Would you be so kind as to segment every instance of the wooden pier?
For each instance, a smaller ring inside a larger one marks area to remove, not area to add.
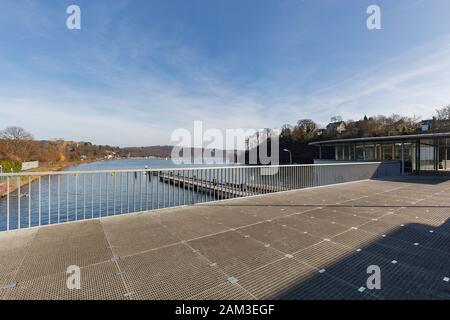
[[[227,182],[223,183],[209,180],[201,179],[194,177],[189,177],[174,175],[169,175],[165,174],[159,176],[159,181],[172,185],[189,190],[206,194],[217,199],[227,199],[245,196],[263,194],[289,190],[288,188],[280,186],[274,186],[262,184],[235,183]]]

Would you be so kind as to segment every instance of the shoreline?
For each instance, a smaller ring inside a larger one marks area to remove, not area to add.
[[[67,168],[75,166],[86,163],[91,163],[99,160],[87,160],[83,161],[66,162],[58,163],[52,166],[44,166],[34,169],[23,172],[30,173],[44,171],[52,172],[57,171],[62,171]],[[8,195],[6,181],[0,179],[0,199],[5,197]],[[21,178],[20,181],[20,187],[26,186],[30,183],[34,182],[39,176],[31,176],[30,179],[26,178],[25,179]],[[18,187],[15,182],[10,180],[10,187],[9,194],[13,193],[17,191]],[[12,182],[15,184],[11,185],[11,183]]]

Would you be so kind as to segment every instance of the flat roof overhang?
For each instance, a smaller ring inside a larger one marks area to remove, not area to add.
[[[445,133],[437,133],[421,134],[403,135],[391,136],[371,137],[357,138],[341,139],[329,140],[310,142],[309,145],[332,145],[346,143],[371,142],[397,141],[412,141],[420,139],[427,139],[446,138],[450,138],[450,131]]]

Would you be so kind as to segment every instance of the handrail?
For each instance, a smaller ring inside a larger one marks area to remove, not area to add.
[[[0,231],[6,231],[75,221],[101,218],[108,216],[149,211],[164,208],[175,207],[207,202],[252,196],[375,178],[392,175],[400,175],[400,164],[397,160],[386,162],[336,163],[301,165],[257,166],[220,166],[189,167],[104,170],[7,173],[0,175],[2,182],[0,186]]]
[[[334,166],[343,166],[366,165],[371,164],[394,163],[399,161],[393,160],[391,161],[365,162],[328,163],[312,164],[273,165],[243,165],[237,166],[233,165],[223,166],[213,166],[191,167],[156,168],[138,169],[123,169],[101,170],[72,170],[60,171],[28,172],[6,173],[0,174],[0,177],[34,176],[53,175],[66,175],[87,174],[92,173],[96,174],[105,173],[118,173],[151,172],[178,171],[219,169],[227,169],[231,168],[238,169],[280,168],[299,167],[311,167]]]

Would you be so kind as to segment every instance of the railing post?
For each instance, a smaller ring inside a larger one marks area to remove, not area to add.
[[[48,225],[52,224],[51,223],[51,175],[49,175],[48,178]]]
[[[87,219],[86,218],[86,175],[83,175],[83,220]]]
[[[10,222],[10,179],[11,178],[7,177],[7,192],[6,190],[7,196],[7,209],[6,224],[6,228],[8,232],[10,229],[9,220]]]
[[[38,179],[38,196],[39,212],[39,225],[40,227],[42,222],[41,211],[41,176],[39,176]]]
[[[20,209],[21,193],[21,179],[19,176],[17,180],[18,185],[17,189],[17,193],[18,201],[17,199],[18,213],[18,229],[20,229],[20,213],[21,207]]]
[[[58,175],[57,184],[57,209],[58,219],[58,223],[60,223],[60,194],[61,180],[61,176]]]
[[[31,194],[31,176],[28,176],[28,227],[31,227]]]
[[[115,172],[112,173],[113,187],[113,215],[116,215],[117,199],[117,188],[116,184],[117,176]]]

